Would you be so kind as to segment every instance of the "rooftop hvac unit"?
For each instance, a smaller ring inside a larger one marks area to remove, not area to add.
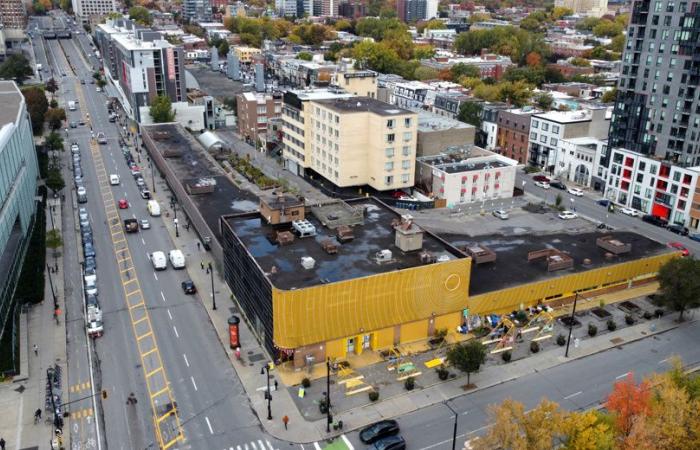
[[[303,256],[305,257],[301,257],[301,264],[303,268],[309,270],[314,268],[315,266],[315,259],[309,256]]]
[[[315,226],[305,219],[301,220],[296,220],[292,222],[292,226],[297,232],[300,238],[307,237],[316,235],[316,230]]]
[[[386,249],[378,251],[375,255],[375,259],[377,263],[390,262],[392,259],[393,254],[392,254],[391,250]]]

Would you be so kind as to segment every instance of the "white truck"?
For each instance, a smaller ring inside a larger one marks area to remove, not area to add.
[[[150,215],[155,217],[161,215],[161,212],[160,207],[157,201],[155,200],[149,200],[147,206],[148,212],[149,210]]]
[[[174,269],[185,269],[185,257],[182,251],[178,249],[174,249],[169,252],[169,259],[171,264]]]
[[[151,261],[155,270],[163,270],[167,269],[167,261],[164,252],[160,251],[154,251],[150,256]]]
[[[75,102],[72,100],[71,99],[68,103],[68,109],[71,111],[75,111]]]

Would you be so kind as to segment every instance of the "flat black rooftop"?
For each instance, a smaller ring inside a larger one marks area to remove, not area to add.
[[[475,243],[481,244],[496,252],[498,258],[494,263],[472,264],[472,273],[470,285],[470,296],[503,289],[523,284],[557,277],[660,254],[671,251],[662,244],[632,232],[608,232],[602,233],[594,232],[575,234],[558,233],[556,234],[515,236],[491,235],[472,237],[464,235],[441,235],[444,239],[457,247]],[[528,252],[551,248],[565,252],[574,259],[574,266],[570,269],[548,272],[544,260],[527,262]],[[608,259],[605,257],[606,251],[596,245],[596,238],[611,235],[622,242],[631,244],[631,252]],[[584,259],[589,259],[591,264],[583,266]]]
[[[142,127],[142,133],[147,133],[152,136],[158,135],[159,139],[153,139],[157,149],[162,153],[166,150],[177,151],[181,156],[165,158],[167,165],[175,174],[182,185],[195,184],[199,179],[210,178],[216,180],[216,186],[213,192],[204,194],[190,195],[197,208],[216,238],[220,240],[219,223],[219,216],[227,214],[233,214],[257,210],[259,205],[258,198],[252,193],[237,186],[226,176],[221,168],[205,155],[206,150],[190,135],[177,124],[157,124]]]
[[[397,107],[396,106],[379,100],[368,97],[353,97],[346,99],[340,99],[318,100],[316,102],[336,111],[345,113],[362,112],[372,112],[380,115],[389,116],[404,114],[411,114],[411,111]]]
[[[349,200],[352,206],[366,208],[364,225],[353,226],[354,240],[341,244],[334,238],[335,232],[325,227],[309,212],[305,217],[316,227],[317,235],[312,237],[296,238],[292,244],[280,246],[271,239],[276,230],[286,229],[269,225],[256,213],[243,214],[226,217],[225,219],[268,277],[273,285],[281,289],[304,288],[322,284],[358,278],[422,265],[417,251],[405,253],[394,246],[394,230],[391,226],[392,220],[400,217],[382,203],[373,198]],[[424,232],[423,250],[427,250],[437,257],[444,256],[454,260],[465,256],[429,232]],[[393,262],[379,264],[374,260],[375,253],[387,249],[392,251]],[[324,239],[331,239],[339,246],[338,253],[333,255],[327,254],[320,245]],[[315,268],[306,270],[301,264],[301,257],[310,256],[315,260]],[[273,265],[276,269],[276,273],[271,273]]]

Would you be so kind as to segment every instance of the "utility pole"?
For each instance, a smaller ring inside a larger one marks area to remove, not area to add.
[[[330,390],[330,371],[331,365],[330,358],[327,358],[326,362],[327,368],[327,389],[326,393],[327,407],[327,432],[330,433],[330,428],[332,421],[331,409]]]
[[[54,289],[52,281],[51,271],[50,266],[46,263],[46,267],[48,275],[50,286],[51,291],[54,304],[54,310],[55,310],[59,307]]]
[[[268,401],[268,413],[267,420],[272,420],[271,405],[271,400],[272,398],[270,390],[270,377],[269,372],[270,368],[269,363],[265,363],[265,364],[261,369],[261,374],[266,374],[267,386],[265,396]]]
[[[454,414],[454,425],[453,429],[452,446],[452,450],[455,450],[456,446],[457,435],[458,419],[459,413],[450,406],[449,401],[446,401],[445,404]]]
[[[212,301],[212,309],[215,310],[217,309],[216,304],[215,296],[214,281],[213,265],[209,261],[208,266],[210,274],[211,283]]]
[[[569,349],[573,326],[575,318],[576,307],[577,305],[577,301],[579,294],[580,293],[576,292],[575,295],[573,307],[571,316],[570,317],[569,329],[566,347],[565,356],[566,357],[568,358]]]

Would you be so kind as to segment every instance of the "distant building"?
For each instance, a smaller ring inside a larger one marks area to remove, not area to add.
[[[484,148],[490,150],[495,150],[497,145],[498,127],[498,119],[499,113],[503,110],[509,109],[509,105],[498,102],[494,103],[490,102],[481,102],[482,107],[481,118],[481,132],[477,135],[476,144]]]
[[[360,18],[366,16],[368,11],[367,4],[367,0],[348,0],[339,4],[338,13],[340,16],[348,18]]]
[[[575,14],[596,17],[600,17],[608,13],[608,0],[555,0],[555,7],[564,7],[572,10]]]
[[[261,50],[257,48],[244,46],[234,46],[233,49],[235,53],[238,58],[240,63],[248,64],[252,63],[254,57],[261,54]]]
[[[279,16],[284,17],[298,17],[313,16],[314,14],[313,8],[314,4],[314,0],[275,0],[275,8]]]
[[[182,46],[174,46],[164,39],[161,33],[139,27],[128,19],[116,19],[98,25],[95,31],[95,38],[103,55],[103,66],[106,74],[113,82],[121,99],[122,104],[128,115],[138,122],[142,121],[141,108],[149,106],[151,101],[161,95],[167,96],[173,104],[186,101],[186,86],[184,66],[185,55]]]
[[[212,18],[212,9],[210,0],[183,0],[183,16],[190,21],[200,21],[209,22]]]
[[[448,148],[474,144],[476,130],[474,126],[460,121],[441,116],[428,112],[418,112],[418,123],[417,146],[416,152],[417,156],[425,156],[436,155],[444,151]]]
[[[479,69],[481,78],[489,78],[500,79],[507,69],[512,66],[515,66],[510,57],[483,52],[480,56],[463,57],[437,56],[429,60],[421,60],[421,65],[438,70],[449,69],[457,64],[464,64],[477,67]]]
[[[528,160],[528,155],[531,115],[542,112],[529,107],[530,108],[510,109],[500,110],[497,119],[498,124],[496,150],[498,153],[516,161],[520,164],[526,164]]]
[[[440,154],[430,156],[418,157],[416,163],[416,185],[435,198],[444,200],[449,208],[457,205],[499,199],[507,199],[512,197],[515,185],[517,162],[513,160],[472,145],[467,145],[457,148],[452,148]]]
[[[78,20],[84,24],[90,23],[92,19],[99,19],[109,14],[109,13],[117,11],[117,5],[115,0],[72,0],[72,8],[75,14],[77,20]],[[3,0],[0,4],[6,2]]]
[[[563,139],[560,144],[563,167],[559,173],[561,178],[575,183],[579,185],[592,188],[597,191],[602,191],[605,185],[605,178],[606,166],[602,164],[604,156],[607,154],[608,145],[607,140],[603,140],[590,137],[578,137],[580,138]]]
[[[529,140],[529,164],[544,168],[555,175],[568,170],[563,159],[563,150],[560,144],[560,140],[581,137],[590,137],[600,139],[607,139],[612,109],[604,107],[590,107],[577,111],[551,111],[532,115]]]
[[[27,25],[27,12],[23,0],[2,0],[0,3],[0,24],[3,28],[25,30]]]
[[[397,15],[399,19],[405,22],[414,22],[418,20],[425,20],[427,16],[428,0],[397,0],[396,4],[397,10]]]
[[[9,333],[20,333],[14,327],[15,319],[19,314],[18,305],[12,303],[23,262],[28,246],[37,208],[36,201],[37,180],[39,176],[39,171],[30,118],[24,97],[14,81],[0,81],[0,155],[0,206],[0,297],[0,338],[5,340]]]
[[[422,109],[426,104],[429,94],[434,90],[429,84],[418,81],[404,81],[406,82],[396,83],[393,89],[393,93],[390,97],[389,103],[396,105],[402,108],[417,109]]]
[[[436,93],[432,108],[433,113],[442,116],[454,119],[458,117],[460,110],[461,104],[471,98],[463,92],[449,91]]]
[[[255,145],[260,135],[266,133],[270,120],[281,116],[282,106],[282,93],[276,93],[270,94],[246,92],[237,95],[237,107],[238,129],[240,135],[247,141]]]
[[[353,95],[376,98],[377,94],[377,72],[369,70],[354,70],[351,63],[341,64],[340,70],[333,74],[333,78],[332,85],[336,86]]]

